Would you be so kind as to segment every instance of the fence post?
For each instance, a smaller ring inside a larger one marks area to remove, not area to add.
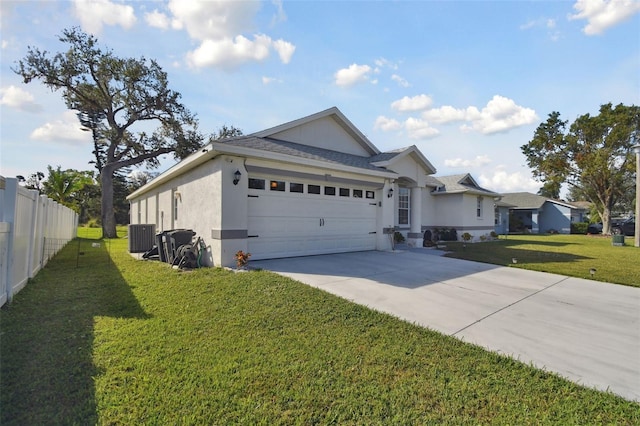
[[[7,262],[6,273],[6,297],[8,301],[11,301],[13,296],[13,279],[14,253],[14,226],[18,192],[18,181],[14,178],[7,178],[6,180],[3,210],[4,210],[3,218],[8,224],[8,233],[7,254],[6,258]]]

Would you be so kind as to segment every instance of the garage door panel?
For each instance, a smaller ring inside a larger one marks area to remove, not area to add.
[[[252,254],[252,260],[366,250],[376,249],[376,226],[377,204],[368,199],[348,197],[330,196],[319,194],[297,193],[264,190],[250,192],[248,226],[248,249]]]

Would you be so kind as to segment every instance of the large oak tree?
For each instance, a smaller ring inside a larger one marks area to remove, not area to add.
[[[37,79],[54,91],[60,91],[68,108],[77,111],[83,125],[93,132],[97,166],[100,172],[102,219],[103,237],[116,238],[116,226],[113,203],[114,189],[113,185],[114,175],[118,170],[138,165],[156,168],[159,164],[158,156],[171,153],[180,160],[196,150],[203,144],[203,136],[198,132],[196,118],[180,101],[180,94],[168,88],[167,75],[154,60],[116,57],[110,49],[100,48],[96,38],[76,28],[63,30],[59,40],[68,45],[68,51],[53,55],[30,46],[26,55],[13,70],[22,77],[25,84]]]
[[[577,118],[567,130],[568,121],[561,120],[559,112],[552,112],[546,122],[540,124],[536,130],[533,139],[521,148],[535,177],[545,183],[545,187],[558,187],[565,183],[572,187],[577,187],[586,198],[593,203],[603,221],[603,234],[610,234],[611,212],[614,205],[627,196],[634,171],[634,155],[631,149],[633,136],[640,136],[640,107],[620,105],[613,107],[610,103],[601,106],[598,115],[585,114]]]

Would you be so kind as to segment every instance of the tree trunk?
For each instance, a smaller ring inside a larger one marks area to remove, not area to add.
[[[610,235],[611,233],[611,214],[610,210],[611,209],[606,206],[604,206],[602,211],[600,215],[601,215],[601,218],[603,226],[602,231],[602,235]]]
[[[108,166],[104,166],[100,175],[101,187],[101,210],[102,230],[103,238],[117,238],[114,208],[113,205],[113,196],[114,192],[113,185],[113,180],[114,168]]]

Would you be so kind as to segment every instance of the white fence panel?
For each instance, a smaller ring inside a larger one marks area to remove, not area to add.
[[[0,177],[0,307],[8,301],[27,284],[28,280],[34,277],[40,269],[46,265],[47,261],[76,236],[78,216],[74,211],[53,201],[33,190],[28,190],[18,185],[18,180]]]
[[[6,222],[0,222],[0,306],[2,306],[8,301],[8,280],[6,272],[8,268],[8,248],[10,232],[10,224]]]

